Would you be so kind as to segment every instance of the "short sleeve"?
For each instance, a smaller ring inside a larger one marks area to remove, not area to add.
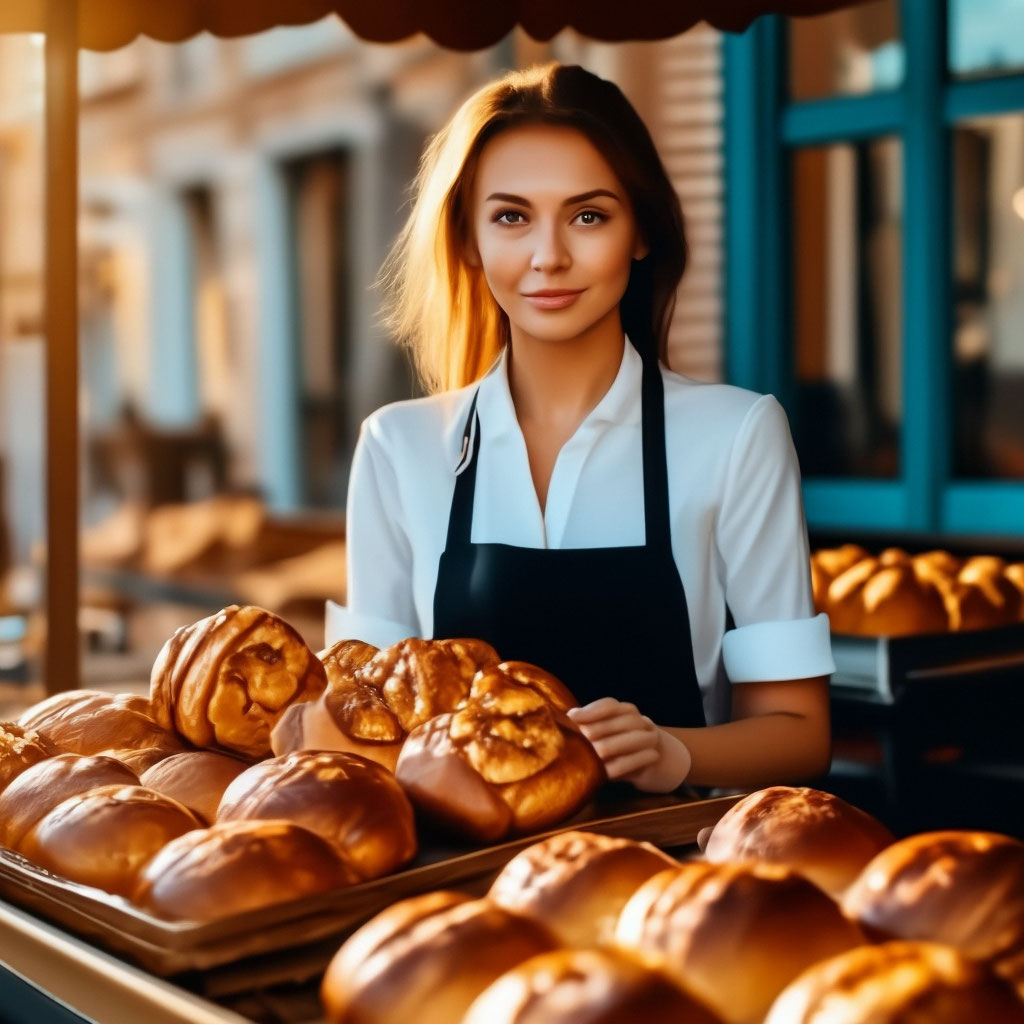
[[[400,639],[419,634],[413,597],[411,544],[401,522],[401,504],[395,471],[375,434],[373,417],[363,424],[354,455],[350,477],[346,522],[347,550],[347,608],[328,602],[325,634],[329,645],[340,639],[359,639],[379,647],[388,646]]]
[[[724,669],[732,682],[796,679],[830,674],[834,671],[827,616],[814,614],[809,567],[809,550],[801,496],[799,468],[785,413],[773,396],[761,396],[748,412],[736,436],[729,461],[715,539],[724,574],[726,600],[736,625],[723,639]]]

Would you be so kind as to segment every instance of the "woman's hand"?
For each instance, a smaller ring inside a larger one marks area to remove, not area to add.
[[[650,792],[670,792],[679,786],[689,774],[691,761],[688,749],[681,741],[656,725],[633,705],[607,697],[584,706],[570,709],[568,715],[591,743],[603,761],[609,778],[629,781],[639,789]]]

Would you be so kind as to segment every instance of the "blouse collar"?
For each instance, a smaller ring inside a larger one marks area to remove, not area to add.
[[[478,391],[477,408],[485,438],[490,441],[520,431],[511,395],[508,377],[508,350],[505,346],[491,367],[477,385],[464,389],[465,401],[457,403],[457,413],[449,427],[449,449],[452,455],[452,468],[456,468],[462,457],[462,435],[474,391]],[[641,422],[641,390],[643,363],[639,354],[627,338],[623,347],[623,354],[617,374],[607,391],[581,424],[579,430],[600,424],[632,425]]]

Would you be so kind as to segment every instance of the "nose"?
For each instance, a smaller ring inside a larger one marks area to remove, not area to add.
[[[535,244],[531,260],[531,270],[547,273],[558,270],[566,269],[571,262],[571,256],[565,241],[557,224],[541,222],[538,226],[535,235]]]

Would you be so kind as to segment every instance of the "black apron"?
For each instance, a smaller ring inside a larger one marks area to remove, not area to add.
[[[658,725],[676,727],[705,726],[701,694],[695,671],[686,598],[671,547],[662,378],[656,360],[643,358],[642,407],[643,467],[646,544],[639,546],[575,549],[536,549],[497,543],[473,544],[471,534],[480,434],[475,395],[464,428],[464,453],[473,437],[471,459],[456,479],[445,551],[441,555],[434,599],[434,637],[477,637],[490,643],[504,659],[532,662],[559,677],[583,705],[607,695],[633,704]]]

